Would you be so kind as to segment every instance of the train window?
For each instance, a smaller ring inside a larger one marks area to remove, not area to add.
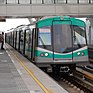
[[[19,0],[19,3],[22,4],[29,4],[30,2],[30,0]]]
[[[6,0],[0,0],[0,4],[5,4],[6,2]]]
[[[16,0],[7,0],[7,3],[10,4],[17,4],[19,2]]]
[[[32,4],[42,4],[42,0],[32,0]]]
[[[74,26],[73,29],[73,39],[74,43],[73,41],[74,45],[80,44],[81,45],[85,45],[86,44],[86,40],[85,37],[86,39],[85,34],[85,28],[83,27]]]
[[[93,3],[93,0],[91,0],[91,3]]]
[[[77,0],[68,0],[67,3],[73,4],[71,3],[76,4],[77,2]]]
[[[66,0],[55,0],[56,3],[66,3]]]
[[[79,0],[79,3],[89,3],[89,0]]]
[[[48,27],[39,28],[39,35],[38,39],[39,45],[51,45],[51,29],[48,25]]]

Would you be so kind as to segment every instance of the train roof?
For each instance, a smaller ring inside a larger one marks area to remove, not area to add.
[[[77,19],[69,16],[62,16],[62,17],[61,16],[54,16],[55,17],[45,18],[38,21],[37,24],[38,29],[39,27],[43,27],[43,26],[51,26],[52,24],[54,24],[53,21],[55,22],[55,24],[62,24],[62,21],[64,21],[64,24],[76,25],[76,26],[86,27],[86,25],[85,22],[79,19]],[[59,21],[59,22],[55,22],[55,21]],[[61,20],[63,20],[61,21]],[[67,22],[67,21],[69,21]]]

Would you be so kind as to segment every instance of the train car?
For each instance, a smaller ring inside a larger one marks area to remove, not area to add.
[[[86,65],[88,62],[88,52],[86,36],[86,27],[85,23],[81,20],[67,16],[59,17],[61,16],[57,16],[55,17],[45,18],[38,21],[36,23],[33,27],[33,25],[29,25],[23,30],[19,31],[19,33],[22,33],[24,34],[22,35],[19,34],[19,43],[17,43],[21,46],[20,44],[21,40],[20,38],[23,38],[24,44],[23,42],[24,49],[20,51],[27,57],[35,64],[39,67],[44,69],[48,72],[66,72],[75,70],[77,64],[78,65]],[[19,48],[18,50],[20,50]]]

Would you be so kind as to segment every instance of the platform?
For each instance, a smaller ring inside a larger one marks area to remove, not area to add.
[[[69,93],[66,90],[59,85],[58,85],[56,81],[55,81],[50,77],[38,68],[28,60],[19,53],[14,49],[10,46],[6,44],[5,46],[5,50],[0,50],[0,93]]]
[[[1,51],[0,49],[0,93],[30,93],[26,85],[22,79],[16,68],[7,54],[5,50],[3,50]]]

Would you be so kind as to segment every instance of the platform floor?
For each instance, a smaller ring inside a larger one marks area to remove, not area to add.
[[[16,68],[7,54],[5,50],[3,50],[1,51],[0,49],[0,93],[30,93],[30,92],[27,87],[23,80],[22,79]]]
[[[0,93],[68,93],[65,89],[58,85],[57,82],[55,82],[52,78],[47,75],[42,71],[34,65],[28,60],[15,50],[10,46],[7,43],[5,46],[5,50],[0,50]]]

